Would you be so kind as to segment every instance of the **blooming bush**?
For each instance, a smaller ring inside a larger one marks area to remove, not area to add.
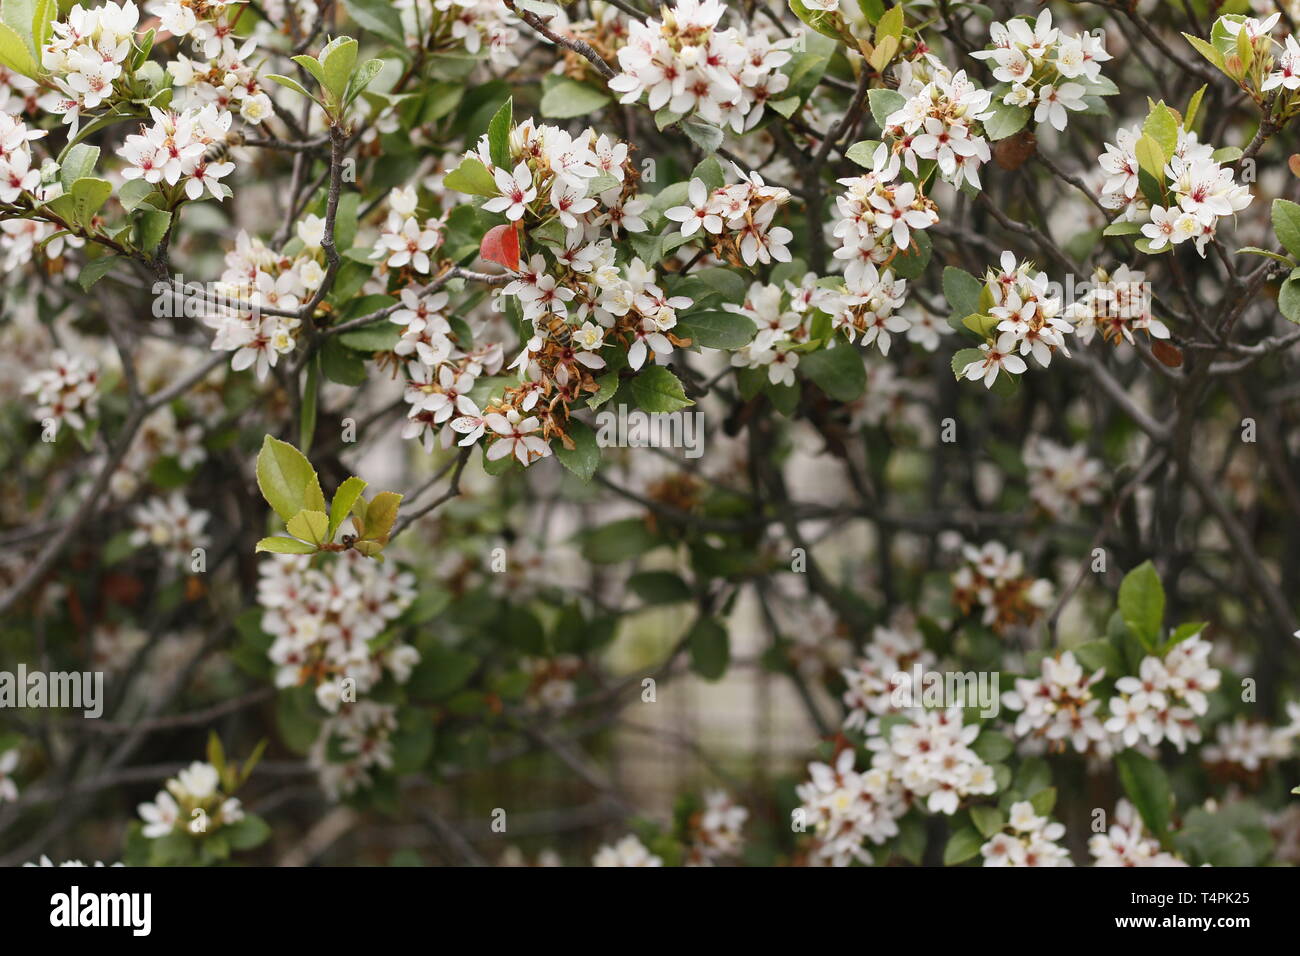
[[[1294,3],[1117,4],[808,0],[777,4],[576,0],[299,0],[4,3],[0,51],[0,861],[20,863],[228,864],[1210,866],[1300,863],[1298,625],[1300,249],[1300,60]],[[99,700],[59,700],[67,672],[103,682]],[[5,675],[50,677],[39,696]]]

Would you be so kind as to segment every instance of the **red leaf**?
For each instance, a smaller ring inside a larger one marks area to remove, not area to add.
[[[512,223],[493,227],[483,237],[480,248],[480,255],[486,260],[500,264],[513,271],[517,269],[520,261],[520,251],[518,235]]]

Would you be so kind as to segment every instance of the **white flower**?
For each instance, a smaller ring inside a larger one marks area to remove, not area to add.
[[[1086,109],[1087,105],[1084,100],[1085,88],[1079,84],[1067,82],[1057,87],[1047,83],[1039,89],[1038,101],[1034,114],[1034,120],[1037,124],[1048,120],[1057,131],[1064,131],[1068,121],[1067,110],[1078,111]]]
[[[708,233],[716,235],[722,232],[723,221],[720,215],[721,207],[702,180],[692,179],[688,188],[689,205],[676,206],[668,209],[664,214],[667,219],[681,223],[681,234],[685,237],[693,236],[701,227]]]
[[[533,185],[532,175],[526,162],[522,161],[517,164],[513,173],[499,169],[494,172],[494,178],[501,195],[488,200],[482,207],[485,211],[505,214],[509,220],[516,221],[522,218],[529,204],[537,198],[537,192]]]
[[[512,408],[505,414],[491,413],[484,416],[484,423],[498,436],[486,455],[489,460],[496,460],[512,455],[526,466],[537,458],[546,457],[552,454],[549,445],[539,436],[533,433],[540,429],[541,423],[538,418],[531,416],[525,418]]]
[[[663,863],[662,858],[652,854],[635,835],[629,834],[613,845],[604,845],[599,848],[594,856],[592,865],[596,867],[662,867]]]

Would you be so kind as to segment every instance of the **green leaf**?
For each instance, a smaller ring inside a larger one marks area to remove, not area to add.
[[[724,134],[718,126],[693,116],[681,120],[681,127],[689,139],[706,154],[712,154],[722,145]]]
[[[255,848],[267,840],[271,833],[271,828],[261,817],[254,814],[246,814],[239,821],[223,826],[218,833],[225,838],[232,850],[247,850]]]
[[[672,333],[683,338],[690,337],[692,343],[711,348],[732,350],[742,348],[754,339],[757,329],[753,321],[745,316],[730,312],[702,312],[679,317]]]
[[[298,513],[287,522],[287,529],[291,535],[304,541],[309,542],[318,547],[327,542],[327,535],[330,523],[330,517],[321,511],[304,510]]]
[[[318,55],[323,77],[318,77],[334,102],[342,102],[357,59],[358,51],[358,42],[350,37],[335,37]]]
[[[471,195],[488,196],[497,196],[500,192],[493,176],[479,158],[474,157],[466,157],[459,166],[444,177],[443,185],[446,189]]]
[[[1161,102],[1152,109],[1143,125],[1142,130],[1144,136],[1150,136],[1160,148],[1163,156],[1163,163],[1168,163],[1177,149],[1179,121],[1175,113]]]
[[[962,863],[978,855],[981,847],[985,841],[977,830],[972,827],[965,827],[953,833],[944,849],[943,863],[947,866]]]
[[[489,143],[489,154],[494,165],[499,168],[508,170],[512,167],[509,139],[513,118],[513,100],[508,97],[489,123],[487,132]]]
[[[1014,752],[1014,743],[1005,735],[993,730],[983,729],[972,746],[972,750],[986,763],[997,763],[1003,761]]]
[[[1102,230],[1102,236],[1123,236],[1141,234],[1141,224],[1136,222],[1127,221],[1123,222],[1118,221],[1111,223]]]
[[[866,140],[853,144],[844,154],[845,158],[864,168],[872,169],[874,154],[880,143],[874,140]]]
[[[641,371],[629,384],[631,396],[640,408],[648,412],[671,412],[695,403],[686,398],[682,384],[673,373],[663,366],[653,365]]]
[[[314,438],[317,419],[320,372],[320,355],[313,355],[308,363],[302,390],[299,424],[299,444],[304,453],[309,452]]]
[[[710,190],[718,189],[725,185],[725,173],[716,156],[706,156],[694,169],[691,174],[691,180],[698,179],[705,183],[706,187]]]
[[[395,522],[403,495],[386,491],[378,493],[367,505],[365,515],[364,539],[372,541],[385,541]]]
[[[1147,172],[1159,184],[1164,184],[1164,168],[1166,162],[1161,144],[1149,134],[1144,133],[1138,140],[1135,146],[1135,154],[1141,170]]]
[[[318,550],[316,546],[305,541],[285,536],[273,536],[260,539],[255,548],[255,552],[268,552],[286,554],[313,554]]]
[[[1271,208],[1271,218],[1275,234],[1282,245],[1292,256],[1300,257],[1300,205],[1284,199],[1275,199]]]
[[[1131,571],[1124,577],[1119,590],[1118,606],[1126,626],[1147,650],[1153,652],[1159,644],[1165,606],[1165,593],[1158,574],[1149,560]]]
[[[141,250],[151,253],[157,249],[172,223],[172,213],[143,205],[135,212],[134,235],[135,243]]]
[[[77,223],[86,228],[90,228],[93,217],[97,214],[112,193],[112,186],[107,180],[83,176],[75,181],[70,191],[75,219]]]
[[[1287,278],[1281,285],[1279,290],[1278,301],[1279,310],[1285,318],[1294,323],[1300,324],[1300,278],[1292,276]]]
[[[384,61],[376,58],[365,60],[352,76],[348,84],[344,105],[349,105],[369,86],[382,70],[384,66]]]
[[[972,821],[984,840],[990,839],[1005,827],[1006,821],[1001,811],[997,807],[981,806],[971,806],[970,813]]]
[[[364,383],[367,379],[364,356],[348,347],[340,340],[342,336],[333,336],[325,339],[319,354],[322,371],[326,378],[335,383],[356,387]]]
[[[324,500],[315,471],[308,459],[292,445],[267,435],[257,458],[256,472],[259,488],[267,502],[286,523],[299,512],[305,510],[324,510]]]
[[[868,91],[868,99],[870,111],[878,126],[883,130],[887,128],[887,117],[903,107],[906,102],[905,98],[895,90],[883,89],[872,89]]]
[[[866,386],[866,373],[862,355],[855,346],[839,343],[836,347],[825,349],[805,355],[801,360],[799,366],[800,371],[832,399],[841,402],[852,402],[864,393]]]
[[[1296,264],[1292,259],[1267,249],[1255,246],[1245,246],[1237,250],[1235,254],[1247,254],[1258,255],[1272,259],[1287,266],[1292,269],[1296,268]]]
[[[540,103],[540,112],[543,117],[558,119],[567,119],[587,115],[600,109],[611,101],[610,95],[605,91],[583,82],[567,77],[558,77],[553,80],[549,76]]]
[[[615,370],[597,378],[596,382],[599,387],[599,391],[588,398],[588,407],[594,410],[607,402],[617,394],[621,380],[619,373]]]
[[[701,617],[694,624],[687,636],[686,641],[690,656],[691,670],[705,680],[716,681],[726,673],[730,658],[729,636],[725,627],[711,617]]]
[[[659,605],[686,602],[692,599],[692,591],[679,575],[668,571],[647,571],[632,575],[627,582],[628,588],[647,605]]]
[[[1224,69],[1224,58],[1222,53],[1212,44],[1199,37],[1187,33],[1183,33],[1184,38],[1206,59],[1220,70]]]
[[[951,368],[956,379],[962,381],[964,369],[972,363],[984,360],[984,354],[980,349],[974,348],[961,349],[954,354],[951,360]]]
[[[354,504],[367,486],[367,482],[360,478],[354,476],[346,479],[337,489],[330,506],[329,521],[327,532],[327,539],[332,541],[339,527],[351,512]]]
[[[570,451],[557,438],[554,448],[554,453],[564,467],[575,474],[584,482],[590,481],[600,461],[601,453],[595,434],[586,424],[575,419],[570,419],[565,430],[576,447]]]
[[[1190,99],[1184,115],[1183,127],[1184,131],[1190,132],[1199,111],[1202,100],[1209,84],[1201,86],[1193,95]]]
[[[284,75],[276,74],[265,74],[264,78],[268,79],[278,84],[315,101],[315,97],[295,79]]]
[[[389,0],[344,0],[344,5],[349,15],[359,26],[376,34],[401,49],[405,49],[405,35],[398,12]]]
[[[1125,673],[1124,662],[1117,648],[1106,639],[1097,639],[1074,646],[1071,650],[1078,661],[1083,667],[1091,671],[1104,670],[1109,677],[1116,678]]]
[[[21,36],[8,24],[0,23],[0,63],[31,79],[37,79],[39,71],[32,54]]]
[[[123,261],[121,257],[109,255],[90,260],[82,267],[78,275],[78,283],[84,291],[88,291],[100,279]]]
[[[817,32],[829,38],[837,40],[841,39],[839,30],[836,25],[836,18],[840,17],[839,13],[808,8],[801,0],[789,0],[789,7],[798,19]]]
[[[423,701],[438,701],[447,698],[462,688],[474,674],[479,664],[478,658],[471,654],[435,643],[430,646],[420,646],[421,660],[412,673],[406,687],[413,698]]]
[[[1000,98],[995,97],[990,104],[989,112],[993,114],[982,121],[986,135],[991,142],[1004,139],[1020,131],[1030,120],[1030,111],[1025,107],[1010,105],[1002,102]]]
[[[100,155],[100,149],[94,146],[78,143],[70,148],[61,165],[59,172],[60,182],[65,192],[70,192],[73,185],[77,180],[91,176]]]
[[[1122,785],[1126,793],[1138,810],[1147,827],[1163,845],[1167,842],[1172,800],[1172,794],[1167,776],[1162,768],[1151,759],[1133,750],[1124,750],[1114,758]]]
[[[980,300],[984,284],[971,274],[957,267],[946,266],[943,271],[942,282],[944,293],[949,305],[957,316],[964,317],[981,311]]]
[[[642,518],[633,517],[606,524],[587,532],[581,536],[581,553],[585,559],[595,564],[610,564],[620,562],[643,554],[657,546],[661,542],[647,529]]]

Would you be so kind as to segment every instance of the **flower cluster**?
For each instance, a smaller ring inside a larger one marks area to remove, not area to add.
[[[961,371],[960,376],[973,381],[982,380],[987,388],[991,388],[1001,370],[1017,375],[1027,370],[1027,364],[1021,356],[1031,356],[1043,368],[1049,367],[1054,352],[1059,349],[1068,356],[1064,337],[1075,330],[1063,315],[1061,297],[1052,295],[1047,273],[1035,272],[1031,261],[1018,262],[1011,252],[1002,252],[999,269],[988,269],[984,288],[992,295],[988,322],[981,328],[988,340],[979,346],[980,357],[967,363]]]
[[[362,698],[354,702],[343,702],[324,720],[308,755],[308,764],[317,771],[322,788],[332,800],[371,786],[374,773],[390,770],[394,767],[393,736],[398,727],[397,706]]]
[[[1097,161],[1106,175],[1099,201],[1108,209],[1121,210],[1118,221],[1138,223],[1152,253],[1192,239],[1199,254],[1204,258],[1208,243],[1215,238],[1218,222],[1222,217],[1234,215],[1249,205],[1253,198],[1248,187],[1235,181],[1232,168],[1217,160],[1213,147],[1199,142],[1195,133],[1178,128],[1176,146],[1167,163],[1160,169],[1159,198],[1144,194],[1139,189],[1141,165],[1136,151],[1143,131],[1135,126],[1118,130],[1115,144],[1108,143]]]
[[[321,284],[324,278],[322,243],[325,223],[318,216],[309,216],[297,225],[297,234],[303,246],[293,258],[273,251],[258,238],[239,232],[234,249],[225,255],[225,269],[214,291],[219,297],[202,320],[216,331],[211,349],[234,352],[230,366],[236,372],[253,366],[258,380],[264,380],[281,356],[293,351],[301,321],[296,317],[277,313],[297,311]]]
[[[724,303],[723,309],[749,318],[756,327],[755,337],[750,343],[732,353],[731,364],[736,367],[767,369],[769,380],[772,384],[792,385],[799,358],[796,347],[810,340],[812,312],[811,302],[827,302],[828,292],[817,287],[815,274],[809,273],[800,287],[788,281],[783,285],[755,282],[749,288],[742,304]]]
[[[898,93],[905,101],[886,117],[882,133],[892,142],[891,149],[910,173],[920,178],[922,160],[935,163],[942,179],[959,187],[964,182],[974,189],[980,189],[979,168],[991,158],[991,150],[979,122],[987,115],[992,93],[979,89],[962,70],[953,75],[936,57],[927,53],[915,60],[900,64],[900,82]]]
[[[668,296],[639,258],[619,264],[614,239],[620,229],[636,232],[647,228],[639,215],[645,205],[635,198],[635,173],[627,159],[627,147],[589,129],[574,137],[560,128],[526,121],[514,127],[509,137],[510,163],[494,166],[490,140],[485,135],[467,161],[479,162],[492,172],[500,194],[488,200],[483,208],[503,214],[551,254],[539,251],[514,264],[513,279],[497,293],[517,310],[530,334],[510,368],[519,371],[520,382],[482,409],[460,396],[462,371],[484,364],[482,355],[467,356],[451,374],[422,380],[419,389],[447,411],[412,407],[411,418],[431,428],[450,417],[448,428],[463,435],[461,446],[489,436],[488,460],[512,457],[524,465],[549,455],[552,437],[571,447],[565,428],[569,405],[583,395],[600,391],[594,375],[608,366],[602,350],[623,346],[628,367],[639,370],[650,356],[661,362],[677,347],[690,343],[674,335],[678,311],[693,304],[688,297]],[[457,418],[439,395],[448,395],[444,380],[453,383]],[[408,425],[407,438],[421,433]]]
[[[42,98],[41,107],[54,114],[61,115],[75,136],[83,112],[96,109],[113,98],[116,79],[122,76],[125,62],[132,53],[140,9],[130,0],[120,4],[110,2],[89,10],[76,3],[65,19],[53,22],[50,38],[40,53],[42,65],[50,74],[54,92]]]
[[[935,656],[925,648],[922,635],[915,627],[900,622],[897,627],[875,627],[870,643],[865,644],[862,656],[856,659],[852,667],[841,670],[846,686],[842,699],[847,711],[843,726],[850,730],[864,730],[870,718],[901,711],[894,699],[896,675],[910,673],[916,663],[926,668],[935,663]]]
[[[652,854],[635,834],[628,834],[613,845],[604,845],[599,848],[593,858],[592,865],[596,867],[663,867],[662,857]]]
[[[52,367],[35,373],[23,383],[23,391],[34,396],[36,407],[33,413],[36,420],[41,422],[52,421],[56,430],[66,424],[77,430],[84,429],[88,418],[92,419],[97,415],[100,372],[98,363],[90,358],[70,354],[60,349],[51,354]]]
[[[1105,725],[1106,730],[1120,738],[1126,747],[1134,747],[1143,737],[1152,747],[1167,739],[1182,753],[1189,743],[1200,743],[1201,731],[1195,719],[1208,711],[1207,693],[1219,687],[1221,673],[1208,664],[1212,645],[1198,636],[1192,636],[1175,645],[1162,657],[1148,655],[1140,662],[1138,675],[1121,677],[1116,683],[1116,695],[1108,702],[1112,715]]]
[[[174,491],[169,497],[152,497],[133,509],[132,517],[135,527],[130,536],[131,546],[138,548],[148,545],[159,549],[166,564],[173,567],[182,567],[191,561],[193,549],[207,547],[210,541],[204,531],[210,516],[209,512],[191,507],[180,491]]]
[[[397,0],[392,4],[398,12],[408,45],[419,49],[431,36],[446,39],[473,57],[485,52],[490,63],[499,69],[517,66],[519,62],[515,49],[521,36],[515,25],[518,21],[500,0]]]
[[[408,269],[417,274],[428,275],[432,272],[435,260],[433,256],[443,243],[443,223],[438,219],[426,218],[422,222],[417,213],[418,199],[415,189],[409,187],[393,189],[388,196],[389,213],[370,258],[381,261],[390,269]]]
[[[689,822],[689,844],[686,865],[711,866],[720,861],[736,858],[741,852],[744,826],[749,816],[749,810],[735,802],[726,791],[717,790],[706,793],[704,808],[692,816]]]
[[[220,201],[231,194],[229,188],[219,181],[234,170],[234,163],[219,159],[209,159],[208,150],[214,144],[224,144],[233,118],[232,114],[210,104],[201,108],[175,112],[149,107],[153,125],[147,128],[141,123],[141,133],[127,136],[118,154],[130,164],[121,173],[126,180],[142,180],[146,183],[180,188],[186,198],[193,200],[201,199],[205,191]]]
[[[886,771],[902,789],[909,804],[915,798],[923,799],[929,812],[951,815],[958,809],[961,800],[969,796],[993,794],[998,787],[992,769],[970,746],[980,734],[979,724],[963,724],[963,708],[930,709],[914,707],[902,712],[908,721],[891,722],[886,733],[882,718],[874,718],[867,723],[867,748],[873,751],[872,769]]]
[[[244,121],[257,126],[273,113],[273,104],[250,62],[257,51],[257,40],[250,38],[240,43],[234,35],[234,23],[225,15],[230,0],[165,0],[157,9],[161,28],[176,37],[190,39],[192,57],[179,52],[166,63],[173,85],[180,93],[176,105],[185,108],[195,108],[210,104],[223,111],[237,112]]]
[[[817,762],[809,765],[809,780],[799,785],[796,791],[802,805],[796,809],[796,821],[811,829],[814,835],[810,860],[818,865],[846,866],[855,861],[867,863],[872,859],[864,843],[881,844],[898,834],[897,820],[907,809],[900,788],[887,771],[874,767],[864,773],[855,769],[855,751],[850,747],[840,752],[833,765]]]
[[[0,202],[17,203],[22,193],[34,193],[41,184],[40,168],[33,168],[33,159],[29,143],[46,135],[46,131],[30,129],[19,119],[6,113],[0,115]]]
[[[571,654],[560,654],[547,658],[529,658],[520,663],[531,679],[525,695],[525,705],[534,711],[545,710],[559,712],[568,709],[576,699],[575,677],[582,670],[582,659]]]
[[[137,432],[120,463],[110,478],[110,491],[117,499],[128,499],[139,489],[141,479],[160,459],[172,458],[181,469],[191,469],[207,458],[207,452],[202,443],[203,427],[197,421],[181,427],[171,406],[164,406],[147,417]]]
[[[159,792],[153,802],[140,803],[138,810],[143,825],[142,835],[149,839],[158,839],[169,836],[178,831],[199,834],[211,833],[222,827],[237,823],[245,818],[239,798],[228,797],[222,792],[220,774],[212,764],[196,761],[165,783],[165,789]]]
[[[1095,858],[1095,867],[1180,867],[1188,865],[1173,854],[1162,850],[1157,839],[1147,831],[1135,808],[1129,801],[1121,799],[1116,805],[1114,820],[1104,834],[1100,833],[1093,835],[1088,842],[1089,853]]]
[[[1294,731],[1287,728],[1273,728],[1262,722],[1253,722],[1239,716],[1232,722],[1219,724],[1214,742],[1206,746],[1202,752],[1203,759],[1210,764],[1229,764],[1251,773],[1258,771],[1270,762],[1287,759],[1292,755],[1294,747]]]
[[[1104,676],[1104,671],[1089,673],[1080,665],[1070,650],[1057,657],[1045,657],[1041,663],[1041,675],[1036,678],[1016,678],[1014,690],[1006,692],[1002,699],[1005,706],[1019,712],[1014,727],[1015,736],[1022,738],[1032,737],[1043,739],[1051,746],[1063,750],[1068,742],[1078,753],[1083,753],[1106,739],[1106,731],[1098,712],[1102,703],[1093,693],[1093,688]]]
[[[1008,825],[1001,832],[994,834],[980,849],[984,866],[1000,867],[1052,867],[1073,865],[1066,849],[1057,842],[1064,836],[1065,826],[1037,814],[1029,801],[1019,801],[1010,806]]]
[[[275,682],[278,687],[311,686],[320,705],[330,713],[376,686],[387,672],[399,683],[405,683],[419,658],[418,650],[396,639],[376,651],[370,644],[409,606],[415,597],[414,577],[390,564],[379,564],[352,550],[340,553],[327,567],[312,567],[309,556],[273,555],[261,562],[257,598],[263,609],[261,627],[275,638],[267,653],[276,667]]]
[[[1084,97],[1101,77],[1101,63],[1112,59],[1104,47],[1103,36],[1091,33],[1067,34],[1052,26],[1051,10],[1044,10],[1031,25],[1027,18],[1016,18],[1005,23],[995,22],[990,25],[991,48],[971,53],[973,58],[994,61],[993,77],[1001,84],[994,92],[1004,104],[1017,107],[1034,107],[1034,123],[1049,122],[1059,132],[1066,128],[1069,111],[1082,111],[1088,107]]]
[[[962,612],[967,614],[978,608],[982,624],[999,631],[1016,624],[1030,624],[1052,604],[1054,588],[1047,579],[1035,579],[1025,574],[1023,557],[1019,552],[1009,551],[1000,542],[992,541],[980,547],[968,544],[963,546],[962,555],[965,562],[952,576],[953,599]]]
[[[24,867],[46,867],[50,868],[57,867],[61,868],[66,867],[80,868],[88,867],[106,867],[104,866],[118,867],[125,866],[121,863],[106,864],[101,861],[97,861],[87,864],[79,860],[67,860],[56,864],[46,855],[42,854],[37,862],[28,862],[23,864]]]
[[[1112,272],[1098,267],[1087,290],[1066,308],[1065,317],[1075,325],[1079,341],[1087,345],[1099,331],[1104,340],[1117,344],[1122,340],[1134,343],[1134,331],[1144,331],[1153,339],[1168,339],[1171,333],[1161,320],[1153,316],[1150,286],[1142,272],[1133,271],[1126,265],[1121,265]]]
[[[809,680],[819,680],[838,671],[851,661],[854,649],[846,628],[820,596],[808,600],[781,602],[776,604],[774,610],[782,625],[782,631],[791,638],[787,650],[790,662]]]
[[[752,128],[762,119],[764,105],[786,89],[790,78],[778,69],[791,60],[792,37],[771,42],[764,34],[739,27],[722,30],[717,28],[727,8],[720,0],[681,0],[672,7],[663,6],[660,19],[630,20],[628,41],[618,52],[620,73],[609,81],[609,88],[621,95],[620,103],[634,103],[646,92],[651,111],[665,109],[678,116],[692,114],[740,133]]]
[[[709,244],[714,255],[738,266],[743,262],[746,266],[792,261],[787,247],[794,235],[788,228],[772,225],[776,212],[791,199],[789,191],[782,187],[768,186],[757,173],[746,173],[733,166],[740,182],[711,189],[701,179],[692,179],[688,187],[687,204],[667,209],[665,217],[681,224],[681,236],[689,239],[697,234]]]
[[[1102,463],[1089,457],[1083,442],[1067,448],[1041,436],[1027,440],[1022,457],[1027,470],[1030,497],[1046,514],[1055,519],[1068,519],[1076,516],[1082,505],[1095,504],[1100,500],[1104,471]]]

